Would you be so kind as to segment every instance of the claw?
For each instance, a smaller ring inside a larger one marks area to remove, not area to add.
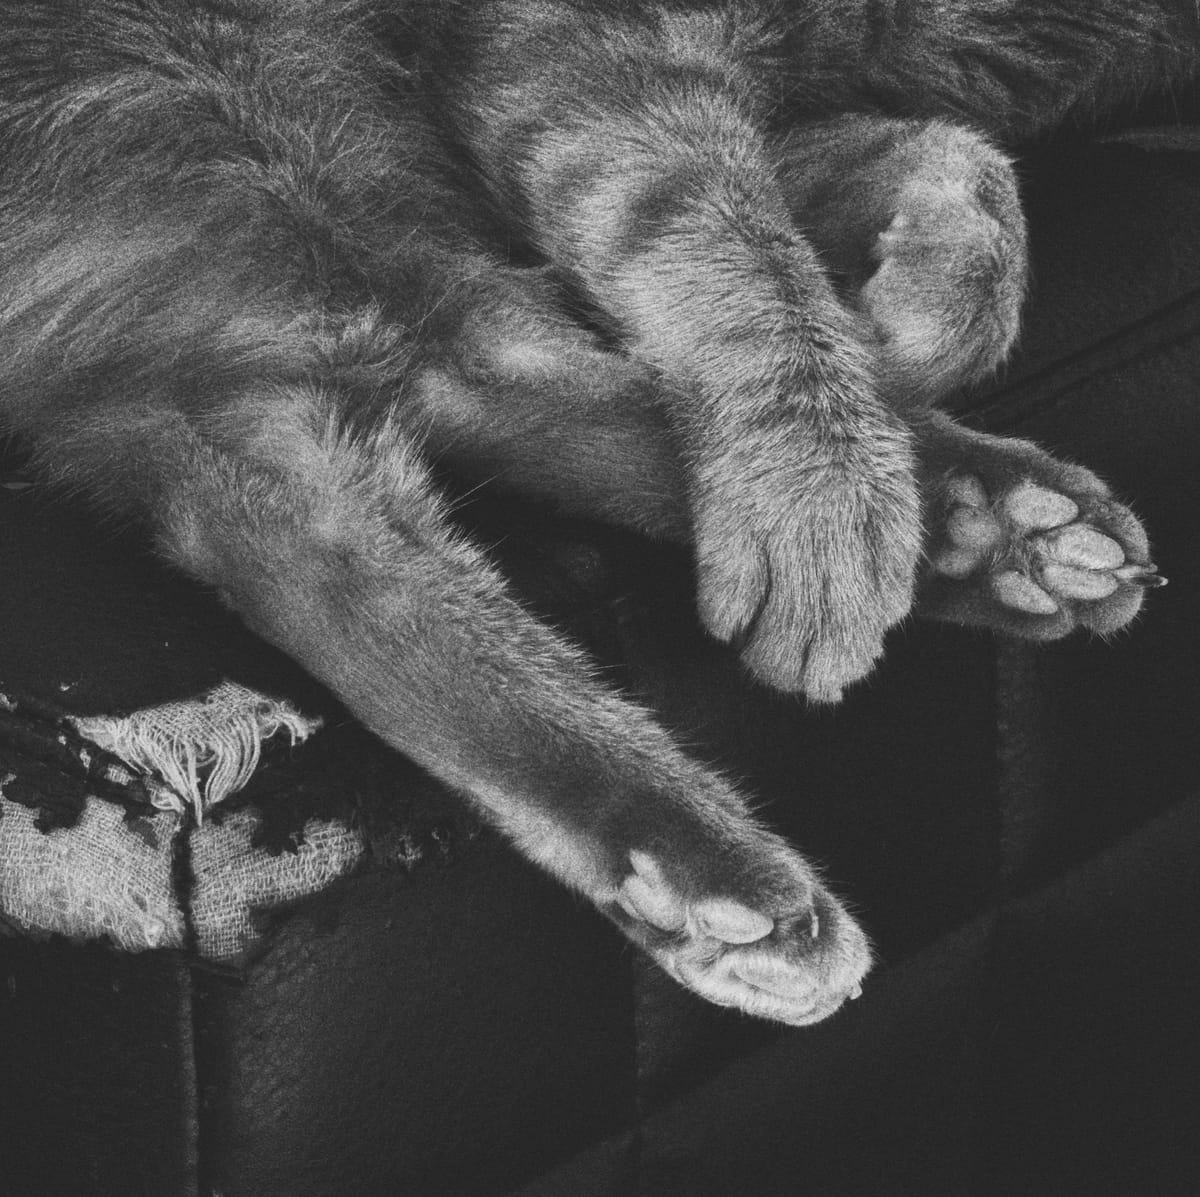
[[[1130,564],[1114,571],[1114,576],[1121,581],[1145,588],[1156,588],[1167,585],[1168,579],[1158,574],[1152,562],[1145,565]]]

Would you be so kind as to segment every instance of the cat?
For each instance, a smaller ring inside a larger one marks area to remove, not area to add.
[[[483,551],[457,531],[432,466],[694,547],[700,619],[766,684],[828,702],[872,668],[886,631],[912,610],[1043,639],[1125,625],[1156,578],[1143,528],[1096,477],[1033,446],[959,429],[931,401],[995,369],[1017,335],[1028,251],[1011,162],[987,139],[1195,61],[1199,17],[1150,4],[1042,4],[1036,21],[1003,0],[988,7],[988,43],[953,18],[947,6],[863,33],[857,5],[491,2],[462,5],[376,0],[103,0],[91,4],[0,1],[0,391],[5,428],[24,439],[45,476],[109,513],[142,523],[162,555],[217,592],[248,624],[323,681],[374,732],[468,798],[529,858],[585,896],[680,982],[709,1001],[796,1026],[822,1020],[859,992],[872,958],[866,935],[804,857],[757,818],[730,782],[689,758],[647,712],[600,683],[579,650],[520,607]]]

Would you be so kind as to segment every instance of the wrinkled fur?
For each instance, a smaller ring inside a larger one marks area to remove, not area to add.
[[[855,991],[870,962],[866,939],[802,857],[754,819],[733,787],[683,754],[651,717],[597,682],[578,651],[519,607],[484,554],[454,529],[429,470],[434,456],[463,474],[695,547],[700,616],[766,683],[828,701],[872,667],[886,629],[908,613],[917,584],[931,612],[1038,637],[1123,624],[1141,601],[1133,584],[1095,602],[1063,598],[1053,616],[996,603],[988,570],[931,576],[921,561],[953,534],[952,483],[967,471],[995,502],[1030,479],[1067,495],[1137,569],[1148,568],[1145,535],[1099,483],[1026,445],[970,436],[927,408],[936,395],[994,369],[1014,339],[1025,272],[1023,226],[1007,159],[955,117],[997,136],[1034,129],[1156,77],[1194,68],[1199,20],[1192,5],[985,2],[907,6],[904,22],[865,2],[737,6],[491,2],[457,5],[288,0],[106,0],[92,5],[0,2],[0,393],[6,426],[26,439],[45,474],[146,529],[164,555],[219,592],[248,623],[323,680],[376,733],[472,799],[530,857],[588,897],[685,984],[714,1001],[797,1024],[824,1017]]]

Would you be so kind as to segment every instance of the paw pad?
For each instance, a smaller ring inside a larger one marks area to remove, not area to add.
[[[1058,612],[1059,606],[1053,597],[1025,575],[1015,570],[1007,570],[996,574],[991,578],[990,587],[993,595],[1003,604],[1014,609],[1034,614],[1052,615]]]
[[[1125,554],[1120,544],[1091,527],[1073,525],[1057,529],[1041,539],[1041,545],[1044,556],[1061,565],[1089,571],[1114,569],[1125,564]]]
[[[656,861],[645,852],[633,851],[630,856],[634,871],[621,885],[617,898],[618,903],[627,914],[644,921],[663,931],[678,932],[690,927],[705,936],[730,944],[744,944],[758,941],[770,934],[776,924],[772,918],[731,899],[709,898],[689,905],[673,890]]]
[[[638,849],[629,854],[630,871],[619,884],[607,912],[678,981],[711,1002],[795,1025],[806,1025],[829,1016],[846,1001],[861,995],[861,981],[870,965],[870,948],[861,930],[832,897],[814,882],[800,857],[793,858],[792,893],[779,890],[779,875],[763,893],[761,904],[775,915],[728,896],[685,897],[672,883],[660,858]],[[753,883],[744,878],[733,889]]]
[[[949,508],[945,524],[946,545],[933,559],[934,572],[954,581],[980,577],[994,601],[1011,611],[1033,616],[1057,616],[1070,604],[1098,604],[1127,587],[1151,587],[1165,584],[1152,564],[1129,560],[1123,543],[1094,524],[1081,507],[1088,497],[1075,498],[1028,479],[1011,486],[994,502],[981,479],[972,475],[960,475],[948,480],[943,492]]]
[[[1078,505],[1068,496],[1049,490],[1030,481],[1016,487],[1005,496],[1001,504],[1003,511],[1014,524],[1030,531],[1052,529],[1069,523],[1079,515]]]

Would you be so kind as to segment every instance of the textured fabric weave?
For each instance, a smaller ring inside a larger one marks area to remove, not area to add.
[[[23,702],[5,699],[9,738],[23,740],[23,752],[0,777],[0,915],[24,935],[61,934],[75,941],[104,938],[125,951],[193,946],[203,955],[222,961],[251,948],[264,911],[320,890],[355,866],[365,853],[364,835],[335,820],[308,819],[290,852],[271,851],[257,843],[258,816],[246,809],[218,822],[204,818],[211,808],[241,790],[255,774],[265,742],[282,735],[296,746],[321,726],[288,704],[228,681],[198,698],[162,704],[122,717],[66,717],[57,723],[33,713],[20,725]],[[37,798],[73,784],[86,790],[101,779],[146,806],[143,812],[97,793],[82,793],[78,812],[48,824]],[[182,837],[188,840],[190,888],[182,893],[175,868]],[[20,791],[21,802],[5,795],[4,786]],[[67,766],[74,765],[84,776],[71,778]],[[79,743],[72,730],[94,747]]]
[[[171,873],[175,841],[184,820],[178,813],[165,811],[131,825],[120,806],[95,797],[86,800],[83,815],[73,827],[43,832],[36,827],[37,812],[5,797],[0,783],[0,914],[26,934],[60,933],[74,940],[106,938],[128,952],[184,945],[184,917],[175,896]]]

